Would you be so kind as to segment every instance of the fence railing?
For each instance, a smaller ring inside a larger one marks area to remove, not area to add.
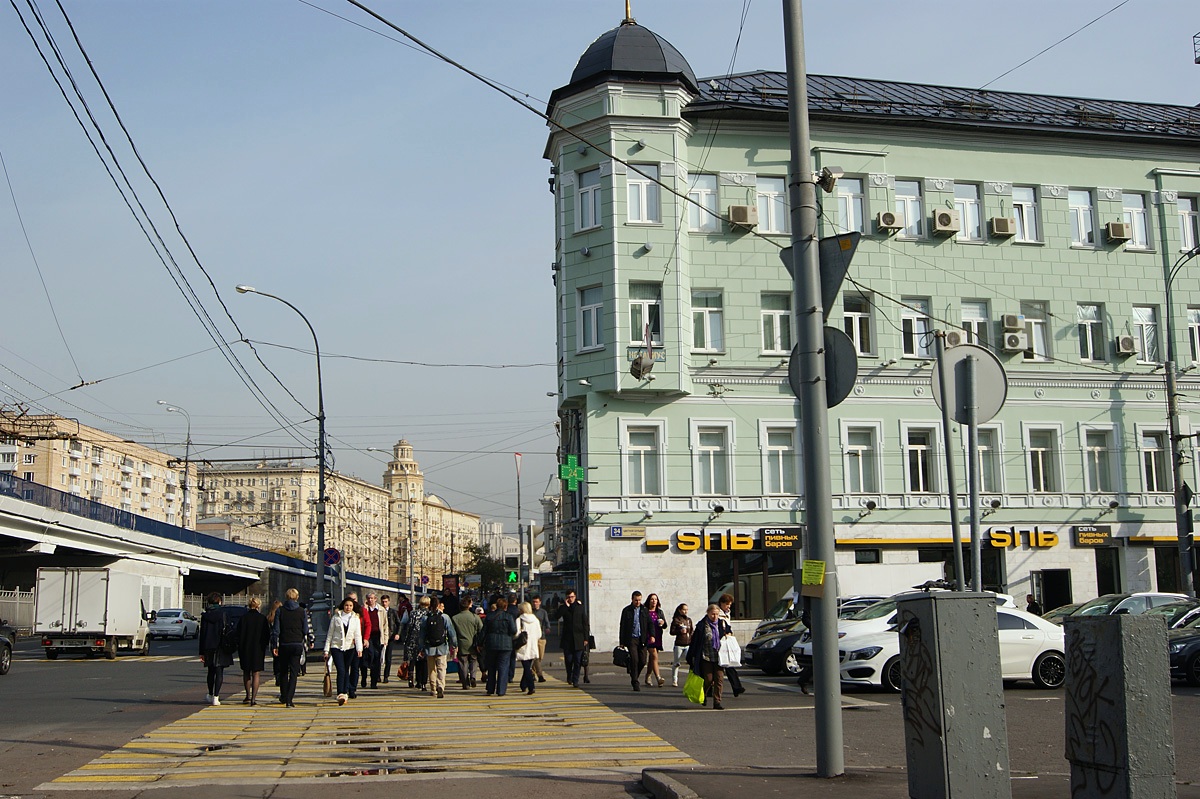
[[[22,591],[18,588],[13,590],[0,590],[0,618],[16,628],[19,634],[26,635],[31,634],[34,616],[34,594],[32,590]]]

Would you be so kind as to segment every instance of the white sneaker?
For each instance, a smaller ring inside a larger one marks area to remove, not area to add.
[[[206,694],[205,697],[205,701],[204,699],[205,704],[210,705],[212,704],[212,700],[213,698],[211,694]]]
[[[214,706],[218,706],[221,704],[219,698],[219,696],[213,694],[212,699],[212,705]]]
[[[339,706],[345,705],[347,698],[346,694],[339,694],[337,697],[337,701]]]

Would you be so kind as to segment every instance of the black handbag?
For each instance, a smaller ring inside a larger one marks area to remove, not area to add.
[[[525,646],[528,641],[528,631],[522,630],[514,636],[513,641],[514,649],[519,649]]]
[[[623,646],[616,646],[613,651],[613,664],[618,667],[627,668],[630,662],[630,654],[628,649]]]

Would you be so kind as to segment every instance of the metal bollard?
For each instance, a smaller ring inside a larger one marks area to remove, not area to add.
[[[981,593],[946,592],[925,594],[898,602],[903,701],[909,793],[911,799],[1011,799],[1011,781],[994,596]]]
[[[1161,617],[1118,615],[1095,617],[1066,617],[1066,641],[1065,756],[1071,764],[1071,795],[1073,799],[1172,799],[1176,798],[1170,678],[1165,620]]]

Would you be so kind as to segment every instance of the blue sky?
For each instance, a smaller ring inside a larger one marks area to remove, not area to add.
[[[234,317],[279,378],[307,409],[294,402],[239,343],[233,347],[278,408],[312,440],[315,383],[312,356],[269,345],[309,348],[308,332],[290,310],[268,299],[234,294],[238,282],[282,295],[306,313],[321,338],[328,426],[339,470],[379,483],[387,449],[401,436],[413,442],[430,486],[456,506],[511,525],[516,517],[514,451],[526,452],[522,474],[523,515],[530,518],[554,467],[554,322],[552,209],[543,150],[546,126],[538,117],[445,64],[373,32],[385,29],[348,3],[325,0],[224,1],[62,0],[66,12],[180,224]],[[161,398],[189,409],[197,449],[210,459],[267,456],[301,449],[250,395],[215,349],[117,194],[10,5],[0,11],[0,146],[11,187],[0,186],[0,261],[5,279],[0,358],[0,403],[26,402],[181,454],[182,419],[155,404]],[[846,0],[805,4],[808,68],[814,73],[980,87],[1115,5],[1120,0],[1049,0],[951,4]],[[624,17],[623,0],[413,3],[392,1],[371,5],[376,11],[463,64],[525,94],[541,109],[590,43]],[[1193,64],[1192,35],[1200,31],[1200,15],[1189,0],[1130,0],[1115,12],[995,84],[996,89],[1193,105],[1200,99],[1200,66]],[[674,43],[701,77],[784,66],[781,2],[721,0],[634,0],[636,20]],[[56,7],[42,2],[42,15],[168,245],[227,338],[237,336],[111,119]],[[431,364],[508,365],[506,369],[383,364],[388,359]]]

